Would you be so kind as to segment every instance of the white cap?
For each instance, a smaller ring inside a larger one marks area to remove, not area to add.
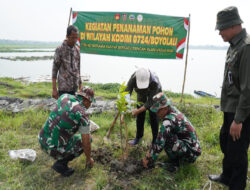
[[[139,89],[143,89],[148,88],[149,84],[150,77],[150,73],[148,69],[143,68],[139,68],[136,72],[136,80],[137,86]]]

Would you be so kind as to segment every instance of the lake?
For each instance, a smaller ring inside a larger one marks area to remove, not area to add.
[[[120,83],[128,81],[132,73],[139,67],[145,67],[150,69],[158,75],[164,90],[169,90],[173,92],[181,92],[184,75],[185,59],[181,60],[161,59],[155,59],[133,58],[113,56],[109,56],[86,54],[81,54],[81,75],[90,75],[90,82],[97,83],[103,83],[116,82]],[[220,97],[226,53],[226,50],[216,50],[190,49],[189,54],[185,88],[185,93],[193,94],[193,90],[201,90]],[[51,78],[52,60],[34,61],[13,61],[0,59],[0,77],[11,77],[15,78],[24,77],[29,77],[31,81],[38,81],[45,77]],[[23,52],[21,53],[0,53],[0,57],[27,56],[50,56],[54,54],[53,52]]]

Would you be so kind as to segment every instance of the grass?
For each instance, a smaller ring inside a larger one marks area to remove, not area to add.
[[[126,189],[126,185],[130,189],[188,189],[201,189],[206,182],[208,173],[220,173],[222,155],[219,150],[218,139],[219,127],[221,123],[221,114],[216,112],[213,108],[182,106],[180,108],[189,118],[196,128],[201,144],[203,152],[201,157],[193,164],[181,166],[180,170],[175,174],[170,174],[163,169],[158,167],[151,170],[143,171],[139,177],[127,176],[116,179],[109,170],[109,167],[96,162],[94,168],[90,170],[86,170],[84,165],[85,161],[85,156],[83,155],[71,162],[70,166],[76,169],[74,175],[68,178],[64,178],[54,172],[50,168],[54,161],[43,152],[41,150],[37,141],[37,135],[47,118],[49,113],[42,110],[31,110],[13,115],[12,113],[0,112],[0,131],[1,135],[0,142],[0,160],[2,164],[0,166],[0,183],[1,189],[103,189],[109,184],[109,189]],[[119,127],[116,123],[114,130],[111,134],[112,145],[104,145],[102,140],[106,133],[114,117],[114,113],[104,113],[100,115],[92,115],[90,119],[96,122],[101,128],[91,136],[93,137],[92,149],[108,146],[111,148],[114,159],[121,158],[121,151],[113,148],[120,143],[119,132]],[[144,137],[142,143],[137,147],[129,149],[129,155],[139,160],[145,155],[148,146],[151,140],[151,132],[148,114],[146,120]],[[37,159],[32,163],[25,162],[17,160],[11,160],[8,155],[8,150],[22,149],[23,148],[33,148],[37,153]],[[135,120],[127,115],[126,120],[129,130],[129,138],[133,138],[135,133]],[[166,154],[162,152],[158,160],[162,161],[166,160]],[[224,189],[221,185],[213,184],[213,190]],[[198,109],[200,115],[192,115],[194,109]],[[208,137],[208,132],[212,133],[213,138]],[[217,121],[210,120],[213,119]]]
[[[189,119],[195,127],[202,147],[202,154],[194,164],[182,165],[178,171],[174,174],[169,173],[158,166],[151,170],[145,170],[138,176],[118,176],[110,171],[110,167],[108,164],[104,165],[99,162],[95,162],[95,166],[91,170],[85,169],[85,155],[73,160],[69,165],[75,169],[75,174],[68,178],[64,178],[57,174],[50,168],[54,161],[43,152],[40,149],[37,139],[37,135],[50,113],[42,110],[28,110],[22,113],[13,114],[9,112],[0,111],[0,189],[6,190],[9,189],[43,189],[47,190],[62,189],[97,189],[140,189],[144,190],[149,189],[189,190],[202,189],[205,184],[208,180],[207,175],[211,173],[221,173],[221,167],[222,155],[219,145],[219,132],[222,121],[222,113],[217,111],[212,106],[207,106],[199,105],[200,103],[212,105],[214,101],[206,98],[201,100],[186,95],[184,103],[176,105]],[[92,150],[108,147],[111,150],[113,159],[120,159],[122,153],[119,148],[120,142],[119,128],[118,121],[111,134],[111,144],[105,144],[103,139],[114,118],[114,112],[108,112],[106,113],[91,115],[90,119],[97,123],[101,127],[98,131],[92,134],[93,141],[92,146]],[[9,78],[0,78],[0,96],[4,95],[25,98],[45,98],[50,96],[51,83],[36,83],[24,84]],[[148,114],[146,115],[145,130],[143,140],[139,146],[129,148],[129,158],[133,158],[139,160],[144,157],[152,138]],[[16,160],[11,160],[8,154],[8,150],[22,149],[23,148],[29,148],[34,149],[37,153],[37,159],[32,163]],[[119,84],[90,84],[89,85],[95,89],[97,95],[102,96],[106,99],[115,98],[119,88]],[[128,127],[128,133],[129,139],[135,138],[136,124],[134,117],[126,116],[125,121]],[[222,190],[226,188],[221,185],[213,183],[212,190]],[[162,151],[157,162],[161,162],[167,159],[166,154]],[[181,95],[169,93],[173,100],[178,102]],[[248,181],[248,189],[250,184]],[[15,92],[14,94],[9,92]]]
[[[0,44],[0,52],[8,53],[25,52],[49,52],[54,51],[54,49],[58,46],[55,44]],[[43,49],[53,49],[51,50],[41,50]]]
[[[53,59],[53,56],[29,56],[31,57],[23,56],[17,56],[15,57],[0,57],[0,59],[4,59],[14,61],[29,61],[44,60],[49,60]]]
[[[50,98],[52,93],[52,83],[50,82],[46,82],[30,83],[18,81],[12,78],[0,78],[0,96],[18,97],[23,98]],[[95,91],[95,95],[103,97],[105,99],[114,99],[117,97],[117,93],[119,89],[120,84],[116,83],[117,84],[101,84],[85,83],[82,85],[87,85],[92,87]]]
[[[52,87],[51,83],[46,82],[36,83],[28,83],[28,84],[23,82],[17,81],[11,78],[0,78],[0,96],[16,97],[23,98],[47,98],[51,97],[51,92]]]

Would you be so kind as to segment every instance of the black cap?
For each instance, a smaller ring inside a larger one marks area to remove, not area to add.
[[[237,25],[243,23],[243,22],[240,17],[238,11],[237,7],[231,6],[229,7],[228,7],[219,12],[218,12],[217,16],[216,27],[215,29],[220,30],[226,29],[231,27],[235,25]]]

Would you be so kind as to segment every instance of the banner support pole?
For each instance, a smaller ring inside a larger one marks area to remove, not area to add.
[[[187,44],[187,49],[185,63],[184,76],[182,88],[182,92],[181,96],[180,103],[182,103],[184,91],[186,78],[187,67],[188,57],[189,43],[190,28],[191,24],[190,25],[191,21],[190,23],[191,17],[190,13],[189,15],[189,22],[188,29]]]
[[[68,21],[68,25],[69,27],[70,23],[72,12],[72,6],[70,9],[69,19]]]

